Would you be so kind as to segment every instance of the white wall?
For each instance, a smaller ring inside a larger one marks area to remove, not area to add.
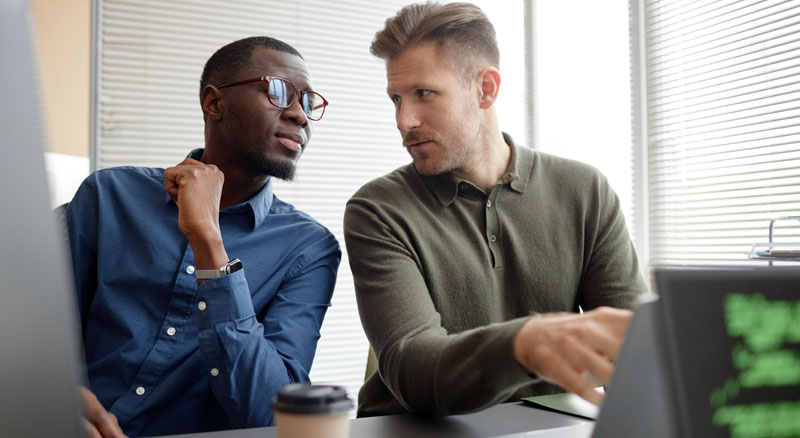
[[[45,152],[45,165],[48,182],[50,196],[51,206],[55,207],[71,200],[80,184],[89,173],[89,158],[52,152]]]

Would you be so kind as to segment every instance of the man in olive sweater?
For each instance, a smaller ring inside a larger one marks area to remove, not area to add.
[[[593,389],[597,381],[607,384],[632,313],[628,310],[645,287],[617,198],[604,177],[590,166],[523,148],[500,131],[494,106],[500,83],[498,51],[493,27],[479,7],[466,3],[430,4],[407,5],[376,34],[371,53],[386,61],[388,94],[395,106],[397,126],[413,162],[367,184],[348,201],[343,225],[362,323],[379,363],[379,372],[368,378],[359,396],[359,416],[407,412],[438,416],[470,412],[519,397],[553,392],[557,385],[599,405],[602,396]]]

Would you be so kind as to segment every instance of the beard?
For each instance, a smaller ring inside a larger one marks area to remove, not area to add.
[[[240,115],[233,107],[227,115],[228,122],[223,126],[224,142],[230,151],[237,151],[233,158],[238,167],[250,173],[251,177],[260,176],[274,177],[289,182],[294,181],[296,169],[296,160],[303,151],[293,157],[283,156],[267,147],[270,140],[253,134],[261,131],[262,127],[256,123],[252,123],[251,118]]]
[[[480,144],[479,142],[481,129],[479,128],[476,133],[459,131],[445,140],[428,132],[420,131],[413,131],[406,133],[403,137],[403,143],[410,155],[418,172],[423,175],[437,175],[446,173],[460,168],[479,157]],[[431,151],[422,151],[416,152],[412,151],[409,145],[424,141],[435,141]]]
[[[437,175],[447,173],[481,161],[483,157],[483,147],[482,140],[485,128],[481,122],[479,109],[465,100],[457,118],[453,117],[440,124],[442,128],[437,132],[428,131],[423,129],[401,133],[404,145],[411,156],[415,167],[421,175]],[[410,145],[426,141],[435,142],[429,150],[413,151]]]
[[[250,154],[247,160],[254,173],[274,177],[289,182],[294,181],[296,170],[296,163],[289,159],[272,158],[261,154]]]

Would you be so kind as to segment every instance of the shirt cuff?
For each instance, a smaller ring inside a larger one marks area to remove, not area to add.
[[[236,321],[251,317],[255,314],[249,289],[243,269],[225,276],[205,281],[198,286],[197,293],[196,318],[199,329],[208,328],[220,322]]]

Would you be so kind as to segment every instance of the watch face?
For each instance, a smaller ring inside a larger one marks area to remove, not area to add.
[[[226,266],[226,274],[230,274],[235,272],[241,269],[242,267],[242,263],[238,258],[230,261]]]

